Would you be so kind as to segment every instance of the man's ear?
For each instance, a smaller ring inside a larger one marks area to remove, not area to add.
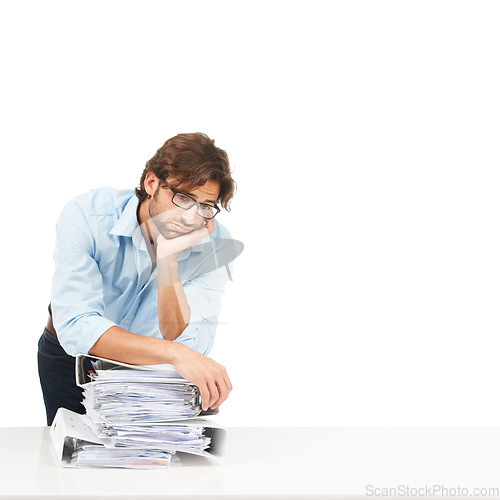
[[[159,184],[159,180],[157,176],[152,172],[148,172],[144,180],[144,186],[145,190],[149,196],[150,197],[152,197],[154,193],[155,193],[157,189]]]

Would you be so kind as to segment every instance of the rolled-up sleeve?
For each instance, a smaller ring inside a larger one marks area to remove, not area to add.
[[[103,282],[97,263],[94,259],[95,251],[95,241],[91,226],[92,221],[85,213],[80,204],[73,200],[65,206],[56,224],[56,244],[54,253],[55,269],[52,285],[51,298],[51,303],[54,325],[61,345],[68,354],[75,356],[80,353],[87,354],[89,349],[93,346],[100,336],[116,323],[104,317]]]

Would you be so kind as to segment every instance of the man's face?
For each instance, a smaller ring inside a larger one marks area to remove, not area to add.
[[[187,195],[199,202],[214,205],[216,204],[220,189],[220,185],[217,182],[209,180],[203,186],[189,190],[183,190],[181,185],[173,179],[168,179],[166,184],[160,183],[149,202],[149,214],[153,222],[162,236],[168,239],[172,239],[202,228],[205,223],[205,219],[198,214],[198,206],[195,205],[189,209],[183,209],[175,205],[172,201],[174,194],[167,186],[172,187],[184,195]]]

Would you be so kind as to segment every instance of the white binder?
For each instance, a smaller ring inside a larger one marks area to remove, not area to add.
[[[89,449],[101,456],[125,451],[158,454],[162,460],[151,460],[151,465],[168,465],[171,453],[183,452],[218,459],[224,454],[227,431],[215,423],[198,417],[217,413],[219,409],[202,412],[201,407],[201,398],[199,390],[195,385],[180,376],[171,365],[132,365],[88,355],[77,355],[75,365],[77,385],[88,391],[100,386],[99,375],[125,385],[121,395],[129,399],[127,382],[131,391],[134,383],[139,387],[139,396],[131,396],[141,398],[142,390],[141,382],[146,382],[150,385],[163,387],[167,384],[177,384],[177,390],[174,386],[168,392],[177,391],[186,392],[182,388],[185,384],[194,397],[189,393],[189,415],[194,415],[187,418],[169,418],[148,421],[139,414],[139,421],[128,420],[128,413],[115,413],[116,419],[97,420],[93,412],[93,407],[89,406],[90,415],[81,415],[60,407],[49,430],[56,458],[64,467],[75,467],[71,459],[73,453],[77,450],[78,460],[83,459],[82,453],[88,458]],[[86,372],[84,363],[88,359],[91,363],[92,371],[100,371],[95,382]],[[163,404],[170,405],[161,399],[155,404],[160,407],[160,412],[151,414],[155,419],[158,415],[169,417],[173,415],[163,411]],[[113,400],[117,395],[113,382],[110,396]],[[143,468],[148,459],[136,461]],[[120,437],[129,434],[133,428],[134,438]],[[153,389],[149,389],[149,393],[145,391],[145,397],[152,394]],[[134,467],[135,463],[128,463],[127,467]],[[147,370],[155,372],[145,376]],[[104,453],[104,448],[114,450]],[[127,416],[123,422],[123,415]]]
[[[203,410],[201,408],[201,395],[198,387],[180,376],[175,370],[174,366],[169,364],[155,365],[134,365],[107,359],[94,356],[80,354],[76,356],[75,369],[76,381],[77,385],[85,389],[87,383],[91,383],[91,379],[89,378],[89,374],[85,373],[84,361],[89,360],[96,369],[103,370],[120,370],[120,368],[125,368],[143,371],[165,371],[165,377],[160,380],[165,383],[184,383],[193,388],[196,393],[196,397],[195,404],[200,406],[200,411],[194,418],[219,414],[219,408]],[[176,377],[172,377],[172,374],[176,374]],[[137,381],[143,381],[139,377]]]
[[[71,455],[79,445],[87,443],[99,445],[109,448],[113,447],[98,437],[92,428],[92,424],[89,418],[85,415],[81,415],[64,408],[59,408],[49,431],[56,459],[63,467],[76,467],[70,463]],[[196,426],[200,426],[204,427],[204,435],[211,438],[210,446],[202,452],[194,454],[217,460],[221,458],[224,453],[226,445],[227,431],[218,424],[204,419],[189,419],[162,423],[166,428],[170,425]]]

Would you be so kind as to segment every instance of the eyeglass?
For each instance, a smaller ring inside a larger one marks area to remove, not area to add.
[[[197,201],[190,196],[182,193],[170,187],[168,188],[174,193],[172,197],[172,202],[177,206],[182,209],[187,210],[191,209],[195,205],[197,205],[197,213],[202,217],[208,219],[212,219],[220,212],[220,208],[216,206],[204,203],[201,203]],[[164,179],[158,179],[163,183],[168,184]]]

